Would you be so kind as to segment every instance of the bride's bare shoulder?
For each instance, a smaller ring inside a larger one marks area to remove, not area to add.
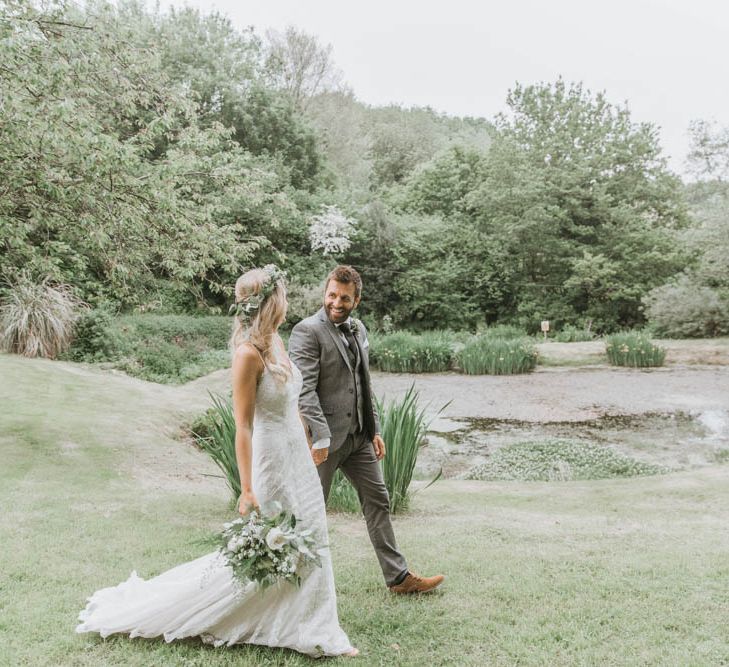
[[[238,346],[233,353],[232,366],[234,372],[249,372],[255,370],[259,374],[262,372],[265,366],[262,355],[258,349],[250,343],[246,342]]]

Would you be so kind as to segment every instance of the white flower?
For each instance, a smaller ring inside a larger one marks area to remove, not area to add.
[[[235,552],[238,550],[239,544],[238,540],[235,536],[228,541],[227,546],[227,550],[230,552]]]
[[[323,254],[338,253],[347,250],[351,244],[350,238],[354,230],[356,224],[354,220],[346,218],[344,214],[335,206],[324,206],[322,214],[312,217],[309,232],[312,250],[321,250]]]
[[[281,550],[288,540],[283,531],[277,527],[273,527],[268,533],[266,537],[266,542],[269,548],[277,551]]]
[[[301,543],[298,547],[298,551],[302,554],[310,558],[314,558],[314,554],[311,551],[306,545],[302,544]]]

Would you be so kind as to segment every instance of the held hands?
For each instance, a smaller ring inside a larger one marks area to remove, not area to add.
[[[328,456],[329,448],[320,448],[316,449],[312,448],[311,451],[313,461],[316,466],[318,466],[322,463],[327,460]]]
[[[384,440],[382,439],[381,435],[378,434],[373,437],[373,444],[375,453],[377,460],[383,460],[386,454],[386,449]]]
[[[254,509],[259,509],[259,504],[255,495],[252,491],[246,491],[241,494],[238,505],[238,510],[241,515],[245,516]]]

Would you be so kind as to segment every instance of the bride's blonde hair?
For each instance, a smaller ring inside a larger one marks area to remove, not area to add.
[[[235,285],[235,313],[230,346],[233,353],[245,342],[252,344],[260,353],[264,363],[275,378],[282,382],[286,382],[290,376],[290,367],[276,359],[273,346],[277,329],[285,320],[287,304],[285,282],[281,273],[273,264],[263,268],[257,268],[250,270],[239,277]]]

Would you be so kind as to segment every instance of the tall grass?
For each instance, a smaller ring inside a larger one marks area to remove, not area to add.
[[[207,453],[222,472],[225,480],[231,492],[233,504],[237,501],[241,493],[240,480],[235,451],[235,437],[236,429],[231,400],[214,394],[209,393],[213,405],[203,419],[203,433],[194,433],[196,441],[201,449]]]
[[[72,339],[74,325],[84,305],[82,301],[73,295],[71,287],[61,284],[53,284],[47,277],[38,284],[24,277],[10,287],[6,296],[0,304],[0,345],[4,350],[30,357],[43,357],[54,359],[68,348]]]
[[[666,350],[654,344],[648,336],[639,332],[623,332],[608,336],[606,340],[606,353],[611,364],[619,366],[638,367],[653,367],[662,366],[665,360]]]
[[[590,330],[576,327],[572,325],[565,325],[561,330],[554,335],[553,339],[557,342],[584,342],[593,340],[595,337],[595,333]]]
[[[537,362],[537,353],[532,340],[525,338],[503,338],[491,335],[482,335],[475,338],[464,346],[456,355],[458,366],[465,374],[490,374],[499,375],[525,373],[533,370]]]
[[[360,504],[357,492],[340,469],[335,472],[327,502],[327,507],[335,511],[347,513],[358,513],[360,510]]]
[[[419,408],[418,403],[419,395],[413,384],[400,401],[394,401],[388,404],[376,399],[377,408],[380,416],[381,434],[386,444],[386,455],[382,462],[384,479],[390,498],[390,506],[393,513],[407,509],[410,499],[409,488],[420,448],[423,444],[428,425],[424,409]],[[441,475],[440,471],[430,483],[432,484]]]
[[[480,335],[489,338],[512,339],[520,339],[525,337],[526,333],[518,327],[513,325],[499,324],[497,325],[493,325],[484,330]]]
[[[384,335],[372,336],[371,349],[371,364],[380,370],[388,372],[417,373],[440,372],[450,370],[453,353],[452,342],[447,332],[428,332],[418,335],[403,331]]]

